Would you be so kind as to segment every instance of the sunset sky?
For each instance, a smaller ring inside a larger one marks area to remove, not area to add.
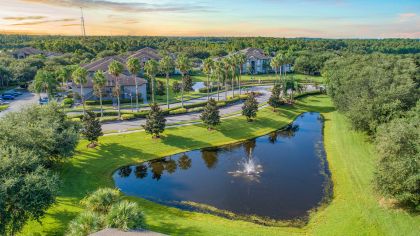
[[[200,0],[83,0],[0,0],[0,33],[60,34],[65,35],[80,35],[80,7],[83,7],[87,35],[151,35],[174,36],[258,36],[291,37],[359,38],[387,38],[391,37],[420,38],[420,0],[381,0],[360,1],[355,0]]]

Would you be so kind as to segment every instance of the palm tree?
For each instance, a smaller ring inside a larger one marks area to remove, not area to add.
[[[132,57],[126,62],[126,66],[128,70],[133,77],[134,81],[135,79],[136,95],[136,108],[138,112],[139,110],[139,95],[138,86],[138,82],[136,77],[138,73],[139,73],[141,69],[141,65],[138,58]]]
[[[214,69],[214,61],[210,58],[208,58],[204,60],[203,67],[203,71],[207,76],[207,99],[209,100],[210,93],[209,88],[210,88],[210,84],[209,79]]]
[[[216,62],[214,68],[215,66],[215,74],[217,78],[217,99],[219,102],[220,98],[219,99],[220,92],[220,87],[221,81],[224,75],[224,66],[222,62],[221,61],[217,61],[219,62]]]
[[[280,64],[280,62],[278,57],[276,54],[276,56],[272,58],[270,62],[270,66],[274,69],[276,76],[277,80],[278,78],[278,72]]]
[[[50,72],[45,70],[40,69],[42,70],[38,70],[36,74],[32,83],[32,88],[30,88],[40,96],[40,93],[44,92],[48,94],[49,99],[51,95],[56,86],[56,80],[54,79],[54,75]]]
[[[83,85],[87,83],[87,75],[88,73],[86,69],[82,67],[78,66],[72,74],[73,82],[78,85],[80,85],[80,90],[81,100],[83,108],[83,112],[85,115],[85,107],[83,89]]]
[[[156,76],[159,71],[159,63],[155,60],[152,59],[147,61],[144,67],[145,72],[148,77],[151,81],[152,95],[152,103],[155,103],[155,95],[154,97],[155,91],[154,93],[155,88],[154,81]]]
[[[109,64],[108,69],[109,73],[114,76],[115,80],[115,83],[114,94],[117,98],[118,116],[119,120],[121,118],[120,101],[120,90],[119,77],[122,72],[123,72],[124,68],[124,66],[119,62],[114,60]]]
[[[93,79],[94,88],[97,92],[99,96],[100,101],[101,117],[103,117],[103,111],[102,96],[103,88],[105,87],[107,80],[103,71],[99,70],[100,71],[95,72]]]
[[[243,66],[246,62],[246,57],[245,55],[240,53],[236,55],[236,60],[239,66],[239,75],[238,79],[239,91],[240,96],[241,94],[241,78],[243,70]]]
[[[234,86],[234,82],[236,77],[237,61],[236,57],[235,56],[231,56],[229,62],[229,64],[231,72],[231,81],[232,97],[234,97],[234,91],[235,87]]]
[[[72,71],[70,67],[71,66],[62,66],[58,71],[57,78],[61,81],[62,85],[63,89],[64,88],[66,83],[68,82],[72,75]]]
[[[176,66],[179,70],[180,71],[182,76],[182,80],[181,85],[182,83],[181,90],[181,102],[183,108],[184,106],[184,101],[183,97],[184,93],[184,81],[185,77],[191,68],[191,64],[189,58],[188,59],[186,55],[181,55],[177,58],[176,62]]]
[[[227,81],[230,74],[229,71],[231,68],[231,59],[229,58],[224,58],[222,62],[223,62],[224,72],[224,76],[223,80],[224,78],[225,95],[225,100],[227,100],[227,91],[228,93],[227,85]]]
[[[166,77],[166,87],[167,105],[168,110],[169,108],[169,77],[171,73],[175,70],[175,67],[174,62],[171,56],[167,55],[162,58],[160,62],[160,68],[161,72],[165,73]]]

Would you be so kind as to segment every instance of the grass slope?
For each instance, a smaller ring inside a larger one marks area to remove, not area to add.
[[[308,225],[303,228],[281,227],[267,227],[247,222],[230,220],[207,214],[183,211],[153,203],[139,198],[134,198],[144,209],[148,225],[152,230],[172,235],[367,235],[415,235],[420,229],[420,217],[410,215],[403,211],[381,208],[373,192],[371,183],[374,161],[372,145],[365,141],[366,136],[350,130],[343,116],[335,112],[328,97],[321,95],[302,99],[296,106],[283,108],[278,111],[279,115],[274,115],[270,109],[264,109],[258,113],[258,120],[248,124],[243,117],[224,120],[223,124],[217,131],[209,132],[200,125],[167,129],[163,140],[153,140],[143,132],[103,137],[101,141],[101,147],[96,150],[86,149],[86,142],[81,143],[74,158],[62,164],[60,173],[63,188],[55,206],[51,208],[42,220],[42,225],[33,221],[25,227],[24,234],[60,235],[66,230],[67,224],[81,209],[78,202],[83,196],[99,187],[114,186],[110,175],[118,167],[180,152],[207,146],[212,146],[235,142],[268,133],[289,123],[302,112],[309,111],[322,112],[325,118],[325,142],[328,159],[334,182],[334,198],[330,205],[313,214]]]

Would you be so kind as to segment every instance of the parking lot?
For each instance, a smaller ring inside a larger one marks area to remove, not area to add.
[[[39,99],[37,95],[33,93],[27,92],[23,92],[23,94],[19,96],[15,97],[15,99],[13,100],[5,100],[5,101],[10,103],[8,109],[1,112],[0,113],[0,117],[2,117],[6,114],[10,112],[17,111],[21,109],[21,108],[31,104],[35,104],[38,103],[38,99]]]

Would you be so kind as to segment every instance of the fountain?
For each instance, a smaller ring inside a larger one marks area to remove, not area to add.
[[[262,166],[258,163],[257,159],[253,156],[253,148],[255,147],[255,143],[251,142],[247,144],[245,144],[245,149],[247,153],[247,157],[238,163],[240,167],[240,169],[232,172],[227,172],[230,174],[235,177],[243,177],[252,181],[256,181],[258,182],[260,175],[261,174],[263,170]]]

